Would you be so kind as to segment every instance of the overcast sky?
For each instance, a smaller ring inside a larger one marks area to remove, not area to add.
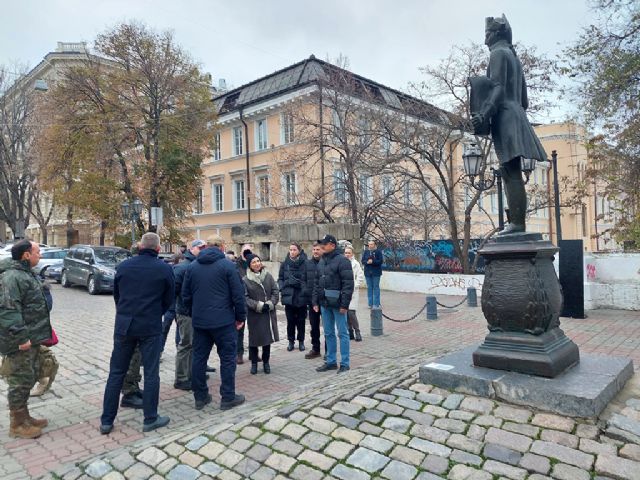
[[[55,49],[57,41],[87,41],[90,45],[97,34],[122,21],[138,19],[157,29],[172,29],[178,41],[216,79],[225,78],[229,86],[238,86],[315,54],[319,58],[335,58],[342,53],[350,59],[351,71],[403,91],[409,82],[421,79],[418,68],[425,65],[434,65],[447,54],[451,46],[472,40],[481,43],[484,38],[484,17],[506,14],[512,26],[514,41],[537,46],[540,52],[554,55],[576,36],[582,27],[589,24],[592,14],[586,0],[325,0],[320,1],[286,0],[29,0],[13,1],[3,0],[3,27],[0,31],[0,66],[20,61],[31,67],[37,64],[46,53]]]

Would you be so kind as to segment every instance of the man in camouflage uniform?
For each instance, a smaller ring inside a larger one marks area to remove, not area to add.
[[[48,308],[40,282],[31,270],[40,260],[40,251],[38,243],[23,240],[16,243],[11,250],[12,258],[0,261],[0,352],[3,356],[2,375],[8,383],[8,399],[10,414],[10,436],[21,438],[38,438],[49,422],[45,419],[35,419],[30,416],[27,404],[30,392],[35,384],[38,374],[38,356],[40,343],[51,338],[52,334]]]

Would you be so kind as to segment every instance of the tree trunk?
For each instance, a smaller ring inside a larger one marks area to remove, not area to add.
[[[99,244],[100,246],[104,246],[105,242],[105,235],[106,231],[107,223],[105,220],[101,220],[100,225]]]

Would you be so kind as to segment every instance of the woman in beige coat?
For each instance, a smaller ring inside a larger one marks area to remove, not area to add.
[[[351,262],[354,278],[354,288],[352,297],[347,314],[349,333],[350,339],[358,342],[362,341],[362,338],[356,312],[359,301],[360,288],[364,283],[365,279],[364,272],[360,264],[356,259],[354,255],[353,247],[347,246],[344,251],[346,256]]]

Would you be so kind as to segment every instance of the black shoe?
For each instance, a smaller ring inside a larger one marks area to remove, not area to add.
[[[353,330],[349,330],[349,338],[350,340],[354,340],[355,339],[354,335],[354,331]]]
[[[127,394],[122,397],[120,404],[121,407],[126,408],[143,409],[143,400],[135,394]]]
[[[206,372],[210,372],[211,373],[216,372],[216,368],[215,367],[207,366],[206,368]]]
[[[133,395],[134,395],[141,399],[143,398],[143,390],[139,390],[132,394]]]
[[[317,372],[323,372],[331,370],[337,370],[338,368],[337,364],[330,364],[324,363],[323,365],[317,368],[316,369]]]
[[[100,433],[104,435],[111,433],[113,429],[113,424],[101,424],[100,427]]]
[[[350,367],[348,366],[341,365],[338,370],[337,372],[338,374],[346,372],[350,370]]]
[[[287,352],[288,350],[289,352],[294,350],[294,343],[293,341],[289,341],[287,348]]]
[[[185,382],[175,382],[174,384],[174,388],[177,389],[186,391],[190,391],[192,390],[192,386],[191,382],[189,382],[183,381]]]
[[[245,396],[240,394],[236,394],[234,399],[229,401],[221,401],[220,405],[220,409],[223,410],[227,410],[239,405],[245,402]]]
[[[255,361],[251,366],[250,373],[253,375],[257,374],[257,364]]]
[[[264,363],[263,368],[265,374],[269,374],[271,373],[270,364],[268,363]]]
[[[361,332],[359,330],[355,332],[355,341],[357,342],[361,342],[362,340]]]
[[[212,397],[209,393],[206,398],[203,400],[195,400],[195,408],[196,410],[200,410],[204,408],[207,405],[212,402]]]
[[[299,341],[299,351],[303,351],[305,350],[305,346],[303,341]]]
[[[165,426],[170,422],[170,418],[166,416],[158,416],[154,422],[148,424],[144,424],[143,427],[143,432],[148,432]]]

